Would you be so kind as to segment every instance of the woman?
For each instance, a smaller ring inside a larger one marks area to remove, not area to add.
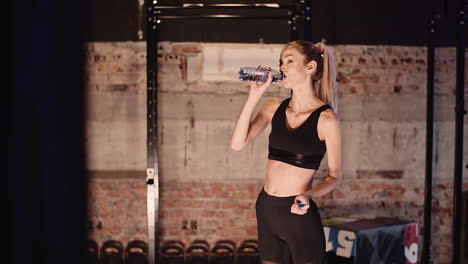
[[[280,63],[280,70],[285,76],[282,82],[284,87],[292,89],[292,97],[285,100],[274,98],[265,102],[256,116],[252,119],[252,114],[261,97],[272,81],[271,72],[267,81],[263,83],[252,83],[248,98],[235,125],[231,140],[231,147],[236,150],[240,150],[248,144],[270,124],[272,125],[269,141],[269,150],[266,180],[256,202],[256,212],[258,227],[259,254],[263,264],[280,263],[290,258],[294,264],[320,264],[325,262],[325,241],[321,219],[316,205],[313,200],[330,192],[341,179],[341,135],[339,118],[336,112],[336,74],[335,65],[332,53],[323,43],[314,44],[307,41],[294,41],[286,45],[281,52]],[[312,181],[326,150],[328,157],[328,177],[312,187]]]

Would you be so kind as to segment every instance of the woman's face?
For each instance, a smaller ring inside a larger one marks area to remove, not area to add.
[[[285,87],[290,88],[294,86],[303,82],[307,81],[307,76],[311,74],[308,71],[307,66],[304,62],[306,57],[294,48],[287,48],[282,51],[280,59],[280,71],[284,73],[285,77],[282,82]]]

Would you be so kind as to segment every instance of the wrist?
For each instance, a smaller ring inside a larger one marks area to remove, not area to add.
[[[257,105],[261,98],[261,96],[258,96],[249,94],[248,98],[247,99],[246,104],[251,104],[254,108]]]

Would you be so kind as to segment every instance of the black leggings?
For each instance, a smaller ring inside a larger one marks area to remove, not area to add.
[[[296,196],[282,197],[271,196],[262,189],[258,196],[256,203],[256,213],[258,228],[258,238],[260,259],[262,260],[262,264],[285,263],[302,264],[322,264],[326,263],[325,252],[325,238],[321,218],[316,205],[312,199],[309,200],[310,206],[306,214],[302,215],[294,214],[290,211]]]

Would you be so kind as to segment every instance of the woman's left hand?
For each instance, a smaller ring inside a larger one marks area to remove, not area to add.
[[[302,195],[299,195],[295,197],[294,203],[291,207],[291,213],[302,215],[306,214],[309,207],[310,207],[309,200],[306,196]],[[305,205],[302,207],[299,206],[301,203]]]

